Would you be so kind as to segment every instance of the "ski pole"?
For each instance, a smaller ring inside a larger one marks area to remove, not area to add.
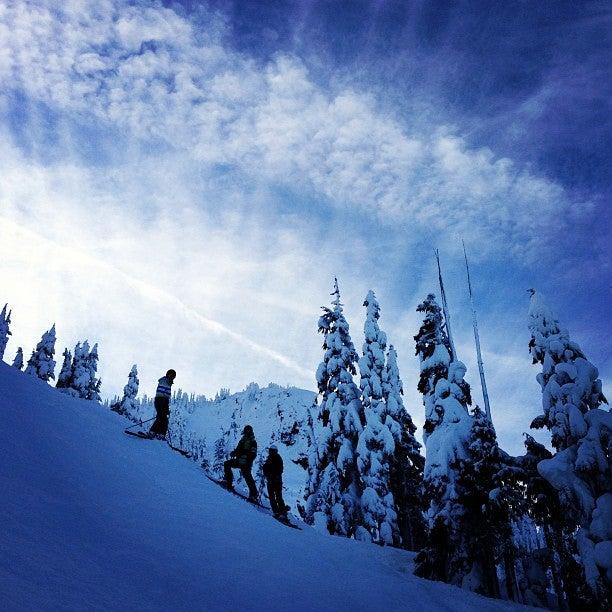
[[[126,428],[126,431],[135,427],[140,426],[155,419],[157,417],[153,417],[149,419],[144,421],[140,421],[131,426]]]

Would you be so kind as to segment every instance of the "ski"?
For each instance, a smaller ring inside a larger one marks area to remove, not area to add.
[[[189,452],[179,448],[172,445],[168,442],[168,445],[173,451],[177,452],[183,456],[190,459],[192,458],[192,454]]]
[[[239,498],[248,502],[254,506],[257,510],[273,518],[278,522],[292,529],[301,530],[301,527],[294,524],[287,518],[285,519],[279,516],[274,516],[270,508],[265,507],[261,503],[252,501],[245,495],[234,489],[231,489],[226,486],[225,481],[216,479],[208,474],[205,474],[207,478],[224,489],[225,490]]]
[[[127,429],[123,431],[128,435],[130,435],[138,438],[151,440],[154,438],[147,432],[141,431],[137,431],[127,430]]]
[[[142,439],[149,440],[153,440],[158,439],[154,436],[147,432],[140,431],[124,430],[124,433]],[[174,446],[166,441],[171,450],[175,451],[187,458],[193,458],[190,452],[184,450]]]

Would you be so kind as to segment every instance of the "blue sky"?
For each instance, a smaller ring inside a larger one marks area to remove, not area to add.
[[[382,306],[381,324],[398,350],[408,406],[419,424],[422,418],[412,337],[420,324],[414,307],[430,291],[437,291],[433,247],[440,248],[459,351],[479,398],[461,249],[464,238],[470,255],[495,420],[502,442],[515,452],[541,398],[527,351],[527,288],[537,287],[599,369],[606,385],[610,378],[610,144],[610,8],[604,2],[518,2],[499,4],[472,2],[130,2],[9,2],[0,9],[0,300],[14,306],[12,350],[22,343],[26,353],[42,331],[56,321],[61,348],[85,337],[99,342],[104,391],[119,392],[133,362],[139,365],[144,391],[150,391],[158,374],[173,365],[179,372],[178,384],[187,390],[212,394],[221,386],[237,390],[252,380],[313,387],[321,340],[316,333],[317,308],[328,301],[334,273],[339,277],[355,344],[362,343],[363,297],[373,287]]]

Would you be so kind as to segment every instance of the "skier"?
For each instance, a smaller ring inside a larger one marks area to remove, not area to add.
[[[156,413],[156,418],[150,429],[150,436],[159,439],[165,439],[167,432],[170,408],[171,388],[176,376],[175,370],[169,369],[163,377],[159,379],[154,402]]]
[[[225,485],[229,490],[233,490],[233,479],[232,468],[238,468],[240,471],[249,489],[249,501],[256,502],[258,498],[256,485],[251,472],[252,466],[257,454],[257,444],[252,426],[247,424],[243,430],[241,438],[235,450],[230,453],[231,459],[224,462],[224,469]]]
[[[267,482],[267,489],[272,511],[275,517],[286,517],[288,509],[283,499],[282,495],[283,483],[282,485],[283,462],[276,445],[271,445],[269,449],[269,454],[263,466],[263,473]]]

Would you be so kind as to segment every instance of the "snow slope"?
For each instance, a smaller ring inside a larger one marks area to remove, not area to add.
[[[304,429],[308,412],[316,397],[313,392],[293,387],[283,387],[274,384],[261,388],[255,383],[251,383],[245,390],[237,393],[222,392],[214,399],[190,395],[179,390],[172,396],[169,435],[172,445],[190,452],[198,463],[206,465],[212,476],[221,477],[223,464],[215,456],[217,446],[221,440],[225,458],[236,446],[243,428],[247,424],[253,426],[258,444],[259,456],[263,461],[271,444],[276,444],[284,461],[284,500],[296,511],[298,504],[304,504],[304,492],[307,481],[307,474],[304,464],[299,462],[307,459],[309,441]],[[155,415],[152,398],[145,397],[134,400],[126,416],[135,421],[145,421]],[[261,492],[265,496],[265,488],[258,461],[253,468],[253,473]],[[319,429],[317,421],[315,427],[317,433]],[[149,428],[149,422],[143,428]]]
[[[0,410],[4,424],[0,430],[0,609],[40,609],[307,610],[402,610],[510,610],[510,604],[485,599],[450,586],[421,580],[411,575],[412,554],[319,534],[312,529],[290,530],[208,481],[197,464],[171,451],[163,442],[138,440],[122,434],[126,420],[94,403],[67,397],[38,380],[0,363]]]

